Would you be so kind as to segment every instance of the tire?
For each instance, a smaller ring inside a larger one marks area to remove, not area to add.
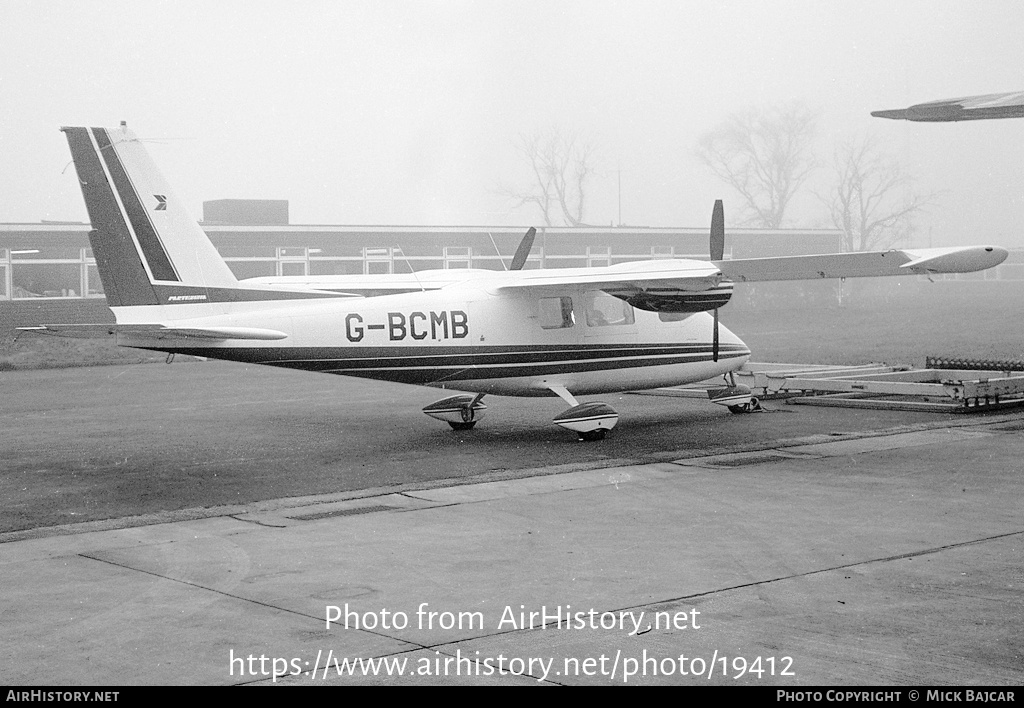
[[[760,409],[759,406],[759,401],[756,397],[752,397],[749,403],[727,407],[734,414],[751,413]]]

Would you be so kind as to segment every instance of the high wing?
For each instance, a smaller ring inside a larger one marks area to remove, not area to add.
[[[522,271],[504,274],[497,289],[499,293],[526,289],[553,294],[572,286],[591,286],[623,300],[638,309],[660,312],[697,312],[713,310],[727,303],[732,293],[732,283],[724,282],[721,270],[710,262],[680,259],[625,263],[604,267]]]
[[[218,340],[277,340],[286,338],[287,334],[276,330],[260,328],[238,327],[173,327],[160,324],[60,324],[18,328],[23,331],[73,338],[103,338],[115,335],[165,340],[170,339],[180,340],[191,339]]]
[[[900,276],[935,273],[964,273],[987,269],[1003,262],[1009,256],[1006,249],[994,246],[972,246],[966,247],[897,250],[764,258],[723,260],[713,262],[726,279],[743,282],[859,277]]]
[[[1007,93],[989,94],[942,100],[913,105],[904,109],[872,111],[871,115],[875,117],[923,122],[947,122],[1024,117],[1024,91]]]
[[[674,260],[637,261],[602,267],[578,268],[564,268],[541,270],[522,271],[500,284],[499,289],[532,287],[539,288],[572,285],[595,285],[602,289],[623,287],[656,285],[694,291],[715,287],[722,280],[720,268],[710,262],[678,259]]]
[[[484,276],[493,275],[494,271],[470,268],[466,269],[440,270],[436,269],[394,274],[357,275],[295,276],[261,276],[240,281],[243,285],[261,288],[283,289],[289,291],[302,290],[312,290],[350,297],[366,297],[422,291],[436,290]],[[525,266],[536,235],[536,228],[531,227],[521,240],[508,271],[521,271]]]
[[[495,272],[477,269],[453,269],[449,270],[429,270],[412,273],[364,275],[263,276],[241,280],[240,284],[249,287],[280,289],[288,291],[303,290],[325,292],[352,297],[366,297],[411,292],[437,290],[462,281],[479,274],[491,274]]]
[[[499,292],[525,289],[552,291],[569,286],[590,286],[625,300],[638,309],[663,312],[694,312],[711,310],[726,304],[732,292],[732,281],[743,282],[859,277],[900,276],[935,273],[961,273],[978,271],[998,265],[1008,256],[1007,250],[993,245],[949,248],[914,249],[766,258],[719,260],[707,262],[691,260],[669,260],[625,263],[601,268],[558,269],[502,274],[505,278],[496,288]]]

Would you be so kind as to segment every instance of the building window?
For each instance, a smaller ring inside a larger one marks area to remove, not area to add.
[[[444,247],[443,258],[444,256],[444,269],[463,269],[471,267],[471,260],[472,256],[471,247]]]
[[[390,248],[363,248],[363,273],[368,275],[377,274],[389,274],[394,272],[394,249]]]
[[[588,246],[586,251],[587,267],[602,267],[611,265],[611,251],[610,247],[596,248]]]
[[[256,259],[248,259],[228,258],[224,260],[234,275],[238,280],[242,280],[259,277],[272,277],[277,275],[279,266],[277,260],[272,258]]]
[[[86,297],[102,297],[104,294],[104,290],[97,266],[94,264],[87,264],[86,275],[86,284],[85,289]]]
[[[12,284],[14,298],[54,298],[81,297],[83,292],[82,283],[82,265],[77,263],[32,263],[14,262],[12,270]]]
[[[557,297],[555,298],[541,298],[538,302],[538,319],[541,327],[545,329],[560,329],[572,327],[575,323],[571,297]]]
[[[277,254],[278,262],[276,274],[280,276],[304,276],[308,275],[308,270],[309,260],[308,249],[304,247],[277,247]]]

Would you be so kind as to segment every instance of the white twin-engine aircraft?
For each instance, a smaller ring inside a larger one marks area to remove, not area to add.
[[[535,231],[531,229],[508,271],[466,270],[425,271],[406,275],[256,278],[238,281],[195,220],[189,216],[151,161],[142,143],[124,126],[118,129],[64,127],[92,224],[90,240],[115,325],[48,325],[35,330],[69,336],[116,333],[118,345],[471,392],[450,396],[425,408],[424,412],[459,429],[472,429],[485,410],[483,395],[559,396],[571,407],[553,420],[586,440],[599,439],[616,424],[619,415],[606,403],[579,403],[575,396],[666,387],[722,377],[725,384],[708,396],[738,413],[751,408],[751,392],[730,378],[751,356],[746,344],[718,322],[717,310],[731,298],[732,282],[969,272],[996,266],[1008,256],[1004,249],[990,246],[723,260],[724,230],[721,201],[714,206],[710,262],[677,259],[623,263],[606,267],[522,270]]]

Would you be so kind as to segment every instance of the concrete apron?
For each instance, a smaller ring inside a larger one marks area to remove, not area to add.
[[[934,426],[921,430],[756,451],[405,492],[342,501],[309,499],[303,507],[259,508],[226,516],[0,543],[0,598],[5,640],[0,645],[0,679],[7,684],[83,685],[280,683],[285,684],[684,684],[855,685],[1020,684],[1024,679],[1024,573],[1022,569],[1024,435],[998,423]]]

